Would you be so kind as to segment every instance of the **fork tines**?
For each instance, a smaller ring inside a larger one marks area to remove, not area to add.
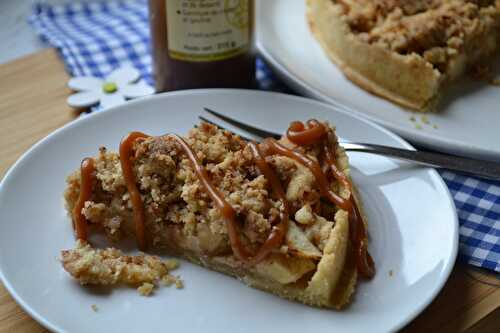
[[[197,117],[204,122],[216,126],[221,129],[229,132],[235,135],[237,135],[242,139],[245,141],[256,141],[238,133],[236,133],[215,122],[210,120],[205,117],[200,115],[200,116]]]
[[[219,113],[211,109],[205,107],[204,110],[213,116],[226,122],[237,128],[245,131],[261,139],[269,137],[272,137],[276,139],[280,139],[281,135],[277,133],[269,131],[264,130],[251,125],[249,125],[235,119]],[[219,125],[219,124],[209,120],[205,117],[199,116],[200,119],[224,129],[225,128]],[[245,137],[240,135],[243,139]]]

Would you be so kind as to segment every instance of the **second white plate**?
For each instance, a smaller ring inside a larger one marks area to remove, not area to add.
[[[409,120],[413,114],[383,99],[366,92],[346,79],[341,72],[328,58],[308,29],[305,14],[305,0],[258,1],[257,22],[257,38],[259,51],[283,79],[301,93],[336,105],[374,121],[396,132],[410,141],[438,150],[469,156],[500,161],[500,131],[498,130],[500,122],[500,87],[493,86],[465,79],[450,91],[440,113],[427,115],[430,125],[422,123],[418,114],[416,117],[422,128],[416,129],[416,123]]]

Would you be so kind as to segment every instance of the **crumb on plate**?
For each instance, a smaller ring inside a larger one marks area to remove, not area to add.
[[[140,295],[143,296],[148,296],[152,293],[155,286],[151,283],[146,282],[137,288],[137,289]]]
[[[156,256],[142,254],[134,256],[125,255],[119,250],[114,248],[100,249],[93,248],[86,242],[78,241],[75,249],[62,251],[62,257],[61,259],[64,269],[68,272],[83,285],[89,284],[96,285],[111,285],[124,284],[132,286],[140,286],[138,290],[140,294],[145,296],[149,295],[155,286],[156,281],[162,281],[167,277],[173,278],[171,285],[179,279],[179,277],[173,277],[169,274],[171,270],[175,269],[179,266],[179,262],[173,259],[167,260],[163,260]]]

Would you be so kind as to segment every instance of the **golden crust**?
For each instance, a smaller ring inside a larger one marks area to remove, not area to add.
[[[224,223],[211,201],[201,188],[189,162],[179,153],[171,142],[151,138],[137,144],[134,167],[145,205],[147,233],[154,247],[214,270],[236,277],[248,285],[271,292],[280,296],[314,306],[340,308],[349,302],[357,281],[356,269],[349,254],[349,226],[347,212],[340,210],[326,214],[311,210],[311,206],[318,206],[320,197],[314,178],[308,169],[286,157],[274,156],[268,158],[268,162],[286,186],[285,191],[292,210],[292,216],[300,210],[307,215],[307,223],[294,223],[284,245],[262,262],[252,267],[243,264],[232,255]],[[246,216],[241,232],[249,246],[259,246],[270,230],[270,221],[279,213],[279,203],[269,195],[266,179],[258,173],[247,152],[247,146],[238,137],[209,125],[203,124],[191,131],[186,139],[204,166],[210,173],[214,183],[232,205],[242,216]],[[111,240],[133,236],[134,232],[131,205],[121,172],[118,156],[101,148],[100,154],[96,159],[96,180],[92,199],[86,202],[83,213],[91,225],[103,229]],[[71,213],[79,194],[80,173],[77,171],[68,177],[68,187],[65,192],[66,206]],[[349,177],[349,163],[344,150],[337,144],[336,156],[338,168]],[[301,150],[312,158],[317,158],[321,148],[312,146]],[[339,184],[333,184],[333,189],[341,196],[348,197],[351,193]],[[332,127],[328,138],[335,144],[336,138]],[[66,269],[77,278],[82,276],[65,265]],[[292,145],[283,138],[282,145]],[[147,292],[149,286],[144,286],[143,291]]]
[[[249,286],[266,291],[287,299],[296,301],[313,306],[341,309],[349,303],[357,282],[357,273],[353,258],[348,252],[349,243],[347,214],[343,211],[338,211],[336,218],[336,223],[330,234],[322,259],[318,262],[313,275],[306,275],[301,279],[287,283],[282,283],[274,279],[272,275],[264,274],[262,268],[270,266],[272,262],[281,261],[287,262],[293,265],[297,265],[296,259],[288,258],[278,255],[273,255],[253,268],[244,267],[231,256],[209,257],[201,257],[194,253],[186,252],[173,252],[177,255],[215,271],[236,277]]]
[[[497,49],[500,21],[500,1],[492,1],[484,8],[464,0],[434,1],[435,0],[409,2],[390,0],[367,1],[361,0],[307,0],[307,16],[311,30],[329,57],[343,72],[352,81],[366,90],[403,106],[419,111],[432,111],[440,99],[444,85],[463,74],[468,66],[491,54]]]

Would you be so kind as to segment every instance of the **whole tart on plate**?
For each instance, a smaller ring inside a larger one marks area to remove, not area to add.
[[[500,0],[307,0],[307,17],[312,31],[331,60],[338,65],[346,77],[364,89],[398,104],[419,111],[429,111],[434,109],[443,93],[443,89],[452,81],[464,74],[468,68],[490,58],[498,48],[500,37]]]
[[[185,138],[172,134],[155,137],[137,132],[130,133],[121,141],[119,154],[101,148],[98,157],[84,159],[80,168],[68,177],[65,195],[66,207],[72,218],[78,241],[76,249],[62,251],[63,267],[83,284],[150,283],[167,274],[172,265],[147,256],[134,257],[124,256],[116,250],[95,250],[87,243],[90,233],[103,233],[112,241],[127,238],[136,239],[139,249],[163,250],[209,268],[238,278],[248,285],[313,306],[340,308],[349,303],[359,276],[370,277],[375,273],[374,263],[367,250],[366,221],[350,177],[348,159],[335,134],[334,127],[312,119],[305,124],[295,121],[280,140],[268,138],[259,144],[242,140],[239,136],[203,122],[191,131]]]

